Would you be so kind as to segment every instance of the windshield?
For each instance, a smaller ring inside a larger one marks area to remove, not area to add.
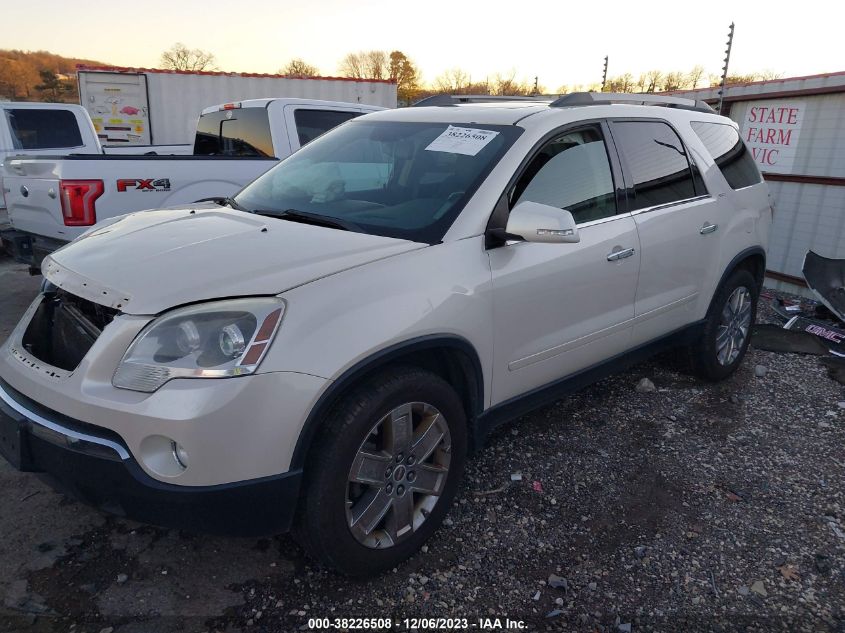
[[[237,204],[247,210],[271,215],[297,212],[337,219],[356,230],[379,235],[430,243],[439,242],[468,199],[521,131],[517,126],[379,121],[363,120],[347,122],[314,141],[260,177],[235,197]]]

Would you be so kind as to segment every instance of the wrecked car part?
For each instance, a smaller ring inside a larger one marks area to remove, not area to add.
[[[118,311],[86,300],[54,287],[44,292],[41,302],[23,335],[22,344],[26,351],[40,361],[67,371],[75,370],[85,355],[100,335],[102,331],[118,313]]]
[[[760,324],[753,327],[752,332],[751,345],[756,349],[773,352],[784,353],[795,353],[825,356],[829,354],[828,346],[817,337],[809,333],[801,331],[788,330],[776,325]]]
[[[845,330],[836,327],[826,322],[804,317],[795,317],[784,325],[784,329],[799,332],[805,332],[814,336],[821,340],[830,352],[838,356],[845,356]]]
[[[826,258],[810,250],[806,254],[802,268],[802,272],[809,287],[819,298],[841,321],[845,322],[845,259],[838,259]]]

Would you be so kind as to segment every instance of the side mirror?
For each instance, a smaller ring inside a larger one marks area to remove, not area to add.
[[[529,242],[552,243],[576,243],[581,241],[576,223],[570,211],[543,204],[529,201],[524,201],[517,204],[510,212],[506,229],[507,234],[520,237]]]

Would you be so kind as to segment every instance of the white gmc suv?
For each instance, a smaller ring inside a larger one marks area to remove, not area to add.
[[[292,530],[315,558],[349,575],[372,573],[392,567],[418,549],[444,519],[461,479],[467,454],[496,426],[671,345],[688,347],[695,370],[705,379],[720,380],[734,372],[745,354],[765,269],[765,253],[773,214],[765,185],[734,124],[702,103],[662,97],[578,93],[551,100],[464,103],[442,96],[432,106],[377,112],[349,121],[319,138],[254,181],[231,200],[126,215],[103,222],[43,261],[43,290],[0,350],[0,451],[21,470],[45,473],[56,485],[99,507],[151,523],[220,533],[263,534]]]

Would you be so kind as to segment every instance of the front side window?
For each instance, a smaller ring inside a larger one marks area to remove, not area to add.
[[[472,194],[521,132],[521,127],[503,125],[431,123],[387,121],[360,119],[335,128],[310,143],[261,176],[235,197],[236,203],[247,211],[290,218],[294,212],[340,221],[347,227],[362,232],[428,243],[438,243]]]
[[[6,116],[12,138],[13,149],[26,150],[56,149],[78,147],[83,145],[78,123],[73,112],[67,110],[49,109],[25,109],[6,109]]]
[[[578,224],[616,215],[617,211],[614,185],[608,156],[603,138],[598,127],[564,133],[546,144],[532,160],[515,185],[511,198],[513,206],[522,201],[532,201],[570,211]]]
[[[267,107],[249,107],[228,109],[201,115],[198,120],[194,148],[194,155],[212,155],[242,157],[274,157],[272,140]]]
[[[359,112],[354,112],[330,110],[316,110],[296,109],[294,112],[294,119],[300,146],[303,146],[329,130],[351,119],[361,115]]]
[[[762,181],[760,173],[753,158],[734,127],[728,124],[692,121],[690,125],[701,140],[719,168],[730,186],[735,190],[756,184]]]
[[[614,121],[612,129],[614,139],[625,160],[625,164],[633,181],[633,195],[628,208],[632,211],[675,202],[695,197],[696,191],[685,147],[676,133],[668,124],[657,121]]]

